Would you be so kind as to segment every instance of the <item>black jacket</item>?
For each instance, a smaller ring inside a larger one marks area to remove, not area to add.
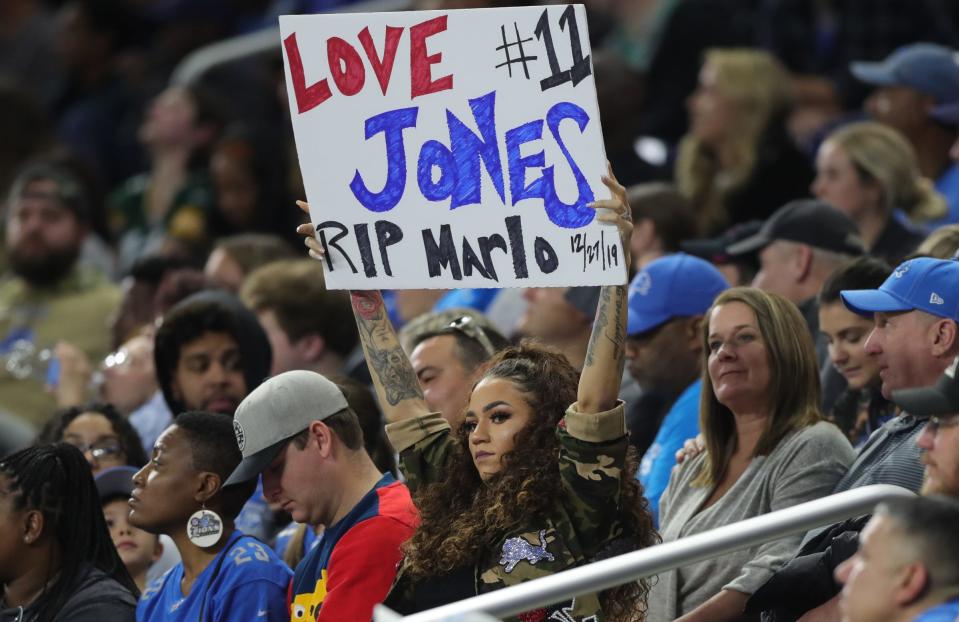
[[[840,592],[841,586],[835,580],[833,574],[837,566],[857,552],[859,533],[871,517],[863,516],[839,523],[824,531],[803,545],[796,557],[779,570],[747,600],[745,612],[754,614],[762,612],[762,622],[794,622],[805,613],[825,603]]]
[[[72,593],[63,605],[58,614],[53,618],[53,622],[135,622],[136,597],[114,579],[95,567],[86,567],[85,574],[73,585]],[[19,608],[8,608],[0,601],[0,622],[13,622],[19,619],[23,622],[36,622],[40,601],[36,601],[23,609],[21,618]]]

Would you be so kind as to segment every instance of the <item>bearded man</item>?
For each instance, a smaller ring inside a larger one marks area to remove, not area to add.
[[[0,410],[17,416],[36,426],[41,424],[54,413],[56,403],[49,389],[58,383],[57,366],[30,364],[30,352],[52,351],[59,342],[67,342],[94,361],[102,359],[109,349],[108,320],[119,304],[120,292],[105,276],[77,265],[81,247],[88,233],[90,208],[84,188],[73,174],[60,166],[38,163],[23,170],[14,181],[6,206],[4,224],[8,270],[0,279],[0,358],[7,359],[6,369],[0,370]],[[10,359],[19,357],[25,362],[20,365],[10,365]]]

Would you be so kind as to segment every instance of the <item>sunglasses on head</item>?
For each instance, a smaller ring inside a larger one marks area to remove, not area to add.
[[[455,319],[449,323],[448,328],[462,334],[468,338],[480,344],[488,356],[492,356],[497,351],[481,326],[471,316],[462,316]]]

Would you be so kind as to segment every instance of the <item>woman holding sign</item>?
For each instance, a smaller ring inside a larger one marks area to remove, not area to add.
[[[421,515],[421,525],[404,548],[405,556],[385,605],[402,613],[413,613],[650,545],[657,541],[647,504],[635,479],[636,459],[629,453],[622,402],[617,399],[623,367],[626,318],[626,285],[603,287],[584,367],[580,376],[560,353],[529,341],[495,354],[471,394],[462,426],[454,431],[438,413],[429,413],[415,374],[389,321],[379,292],[352,292],[352,305],[378,397],[389,424],[387,430]],[[591,594],[523,614],[517,620],[546,620],[556,611],[566,619],[619,620],[642,619],[648,586],[645,582],[633,582],[599,594]],[[593,203],[599,220],[617,225],[626,253],[632,226],[625,190],[611,175],[603,179],[613,198]],[[314,258],[323,256],[310,224],[299,227]]]

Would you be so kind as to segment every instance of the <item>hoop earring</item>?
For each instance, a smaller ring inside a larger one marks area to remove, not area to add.
[[[211,510],[206,509],[204,503],[200,510],[191,515],[188,521],[187,528],[187,535],[189,540],[196,546],[203,548],[208,548],[213,546],[220,540],[223,533],[223,521],[219,515]]]

